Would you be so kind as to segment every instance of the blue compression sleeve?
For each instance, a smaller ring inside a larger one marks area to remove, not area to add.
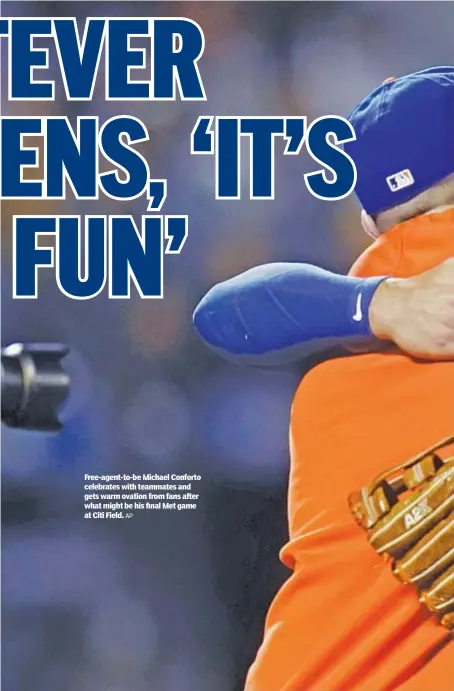
[[[308,264],[296,263],[274,263],[256,267],[213,287],[200,302],[194,313],[194,325],[201,338],[220,354],[229,359],[254,365],[264,365],[290,363],[333,346],[350,346],[373,343],[368,317],[369,306],[376,289],[385,276],[362,279],[338,275]]]

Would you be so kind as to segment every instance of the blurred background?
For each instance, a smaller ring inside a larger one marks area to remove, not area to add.
[[[67,365],[73,377],[72,396],[64,412],[65,428],[59,435],[2,430],[3,562],[2,566],[3,654],[2,688],[7,691],[239,691],[260,642],[267,605],[288,573],[278,560],[278,550],[286,541],[287,428],[290,402],[304,369],[260,371],[232,366],[214,356],[196,339],[191,322],[192,311],[204,292],[215,283],[253,266],[267,261],[305,261],[344,273],[366,244],[354,199],[326,203],[309,195],[302,176],[317,166],[303,153],[297,157],[276,156],[276,197],[274,201],[214,201],[213,156],[190,156],[190,133],[199,115],[307,115],[309,119],[328,114],[346,115],[359,100],[387,77],[453,61],[454,4],[442,2],[9,2],[2,0],[2,16],[113,16],[186,16],[198,21],[204,30],[207,47],[199,65],[208,100],[201,103],[107,103],[98,87],[91,103],[66,103],[50,43],[43,39],[37,45],[49,46],[58,89],[55,103],[8,103],[6,78],[2,84],[2,115],[25,115],[99,115],[101,122],[116,114],[136,114],[148,127],[151,139],[142,147],[155,177],[168,179],[168,197],[162,213],[189,214],[189,236],[181,255],[165,258],[165,298],[160,301],[141,300],[134,292],[130,300],[110,302],[104,293],[90,301],[71,301],[57,290],[52,271],[40,271],[38,301],[12,301],[11,220],[14,214],[146,213],[143,199],[121,204],[103,198],[98,202],[63,201],[2,202],[2,342],[59,340],[72,346]],[[129,521],[84,521],[83,473],[201,473],[199,510],[185,513],[138,513]],[[4,40],[2,74],[6,69]],[[133,48],[147,45],[136,39]]]

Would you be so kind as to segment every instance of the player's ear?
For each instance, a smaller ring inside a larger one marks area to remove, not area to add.
[[[377,227],[375,222],[371,216],[367,214],[367,212],[363,209],[361,213],[361,222],[364,230],[368,235],[374,239],[376,239],[380,236],[380,232]]]

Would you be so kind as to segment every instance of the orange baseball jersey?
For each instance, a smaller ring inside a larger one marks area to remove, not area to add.
[[[401,584],[392,574],[389,566],[372,550],[362,529],[355,524],[346,502],[350,492],[370,483],[376,475],[414,455],[454,432],[454,362],[422,362],[392,350],[379,354],[365,354],[332,360],[315,367],[302,381],[293,400],[290,429],[291,464],[288,501],[290,542],[281,550],[281,560],[293,570],[272,603],[266,619],[264,639],[246,680],[246,691],[454,691],[454,640],[419,601],[414,590]],[[454,254],[454,209],[412,219],[388,231],[359,258],[351,272],[358,276],[384,275],[405,277],[423,272]]]

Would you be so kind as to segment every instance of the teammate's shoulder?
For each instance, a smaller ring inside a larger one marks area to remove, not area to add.
[[[344,352],[335,354],[331,357],[312,363],[312,366],[307,368],[296,390],[294,401],[312,401],[323,398],[327,399],[338,398],[344,392],[363,383],[365,375],[370,375],[379,366],[384,364],[383,358],[386,357],[381,353],[350,353]]]

